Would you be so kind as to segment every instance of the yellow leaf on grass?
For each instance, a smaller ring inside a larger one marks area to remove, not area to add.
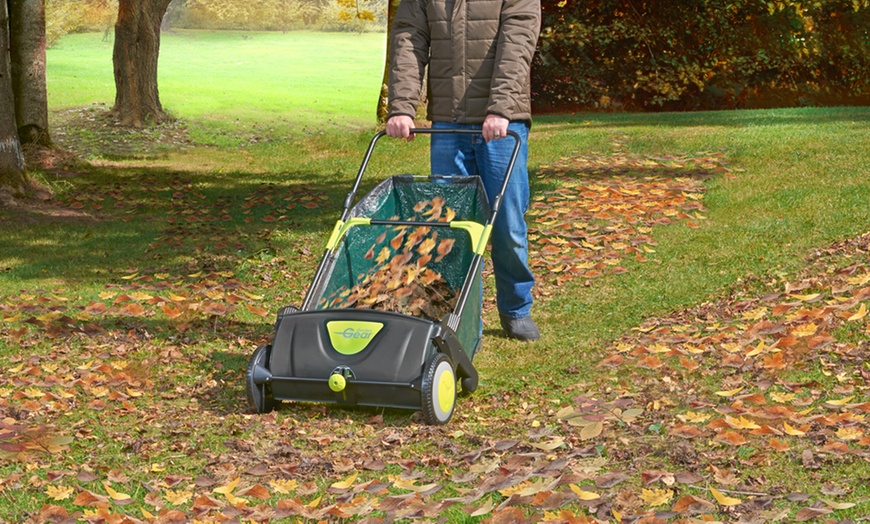
[[[846,319],[849,321],[855,321],[863,319],[867,314],[867,307],[865,303],[861,303],[858,311]]]
[[[799,429],[793,427],[786,422],[783,422],[783,425],[785,433],[792,436],[803,436],[806,432]]]
[[[854,398],[854,395],[848,397],[837,400],[830,400],[823,402],[826,404],[837,406],[843,406]]]
[[[792,333],[795,337],[802,338],[814,335],[818,331],[818,326],[812,322],[808,324],[804,324],[797,327],[792,330]]]
[[[232,493],[226,493],[225,496],[228,502],[232,505],[236,507],[243,507],[249,502],[246,499],[234,496]]]
[[[569,484],[570,489],[582,500],[586,501],[590,500],[594,500],[600,498],[599,494],[593,492],[582,490],[578,485],[574,484]]]
[[[819,293],[815,293],[813,294],[801,295],[793,294],[789,295],[793,298],[803,301],[810,301],[815,299],[819,297],[820,295]]]
[[[735,506],[741,504],[742,502],[740,499],[729,497],[712,487],[709,488],[711,493],[720,505],[725,506]]]
[[[738,429],[758,429],[761,427],[754,422],[742,416],[736,419],[727,415],[725,418],[726,423],[732,427]]]
[[[278,479],[276,480],[270,480],[269,484],[272,489],[276,492],[280,494],[288,494],[296,490],[297,486],[297,481],[294,479]]]
[[[678,415],[678,418],[688,423],[701,423],[706,421],[712,416],[709,414],[699,413],[690,411],[682,415]]]
[[[68,499],[74,491],[74,488],[68,486],[64,486],[56,487],[49,485],[46,490],[46,494],[55,501],[59,501]]]
[[[857,440],[862,439],[864,435],[863,431],[859,428],[853,427],[843,428],[838,429],[836,433],[837,437],[843,440],[849,441],[850,440]]]
[[[674,494],[673,490],[655,489],[643,489],[640,498],[650,506],[654,507],[666,504],[672,499]]]
[[[870,273],[866,273],[866,274],[853,277],[847,279],[848,283],[854,285],[858,286],[862,286],[870,282]]]
[[[746,357],[751,357],[756,356],[764,352],[766,348],[764,341],[759,341],[758,345],[753,349],[746,353],[745,354]]]
[[[128,494],[118,492],[111,488],[107,482],[103,482],[104,488],[105,486],[106,491],[113,500],[118,501],[124,501],[132,499]]]
[[[759,320],[764,317],[767,313],[767,308],[762,306],[753,310],[743,313],[742,316],[744,320]]]
[[[171,490],[167,490],[164,497],[168,502],[176,506],[186,504],[192,497],[193,493],[189,491],[181,490],[175,491]]]
[[[792,393],[785,393],[771,392],[770,395],[771,399],[779,403],[789,403],[796,398],[796,394]]]
[[[36,387],[29,387],[24,390],[23,393],[26,397],[33,399],[42,399],[45,395],[45,391]]]
[[[745,385],[735,389],[729,390],[719,391],[715,392],[716,395],[724,397],[730,397],[735,395],[744,389]]]
[[[240,477],[236,477],[233,481],[226,485],[213,489],[214,493],[228,494],[232,492],[238,484],[240,480]]]
[[[358,476],[358,472],[355,472],[343,481],[337,482],[332,484],[331,488],[340,490],[345,489],[349,489],[353,484]]]

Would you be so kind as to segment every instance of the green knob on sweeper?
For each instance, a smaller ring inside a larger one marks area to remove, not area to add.
[[[345,377],[340,374],[335,373],[331,375],[328,381],[329,386],[331,390],[337,393],[341,392],[345,389],[346,385],[346,381]]]

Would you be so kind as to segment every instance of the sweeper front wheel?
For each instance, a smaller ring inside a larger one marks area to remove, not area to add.
[[[267,367],[271,351],[271,345],[261,345],[254,352],[249,361],[246,377],[246,386],[247,398],[250,408],[256,413],[267,413],[274,410],[276,403],[272,395],[271,387],[266,379],[269,375]]]
[[[422,398],[422,413],[424,421],[431,425],[442,425],[447,423],[451,418],[455,409],[457,393],[457,380],[454,369],[448,357],[441,353],[435,353],[425,365],[421,390]]]

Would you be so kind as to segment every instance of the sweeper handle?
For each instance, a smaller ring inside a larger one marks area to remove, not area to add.
[[[344,202],[344,206],[341,216],[342,222],[347,220],[352,207],[363,176],[366,170],[376,144],[379,139],[386,135],[386,131],[380,131],[372,138],[362,162],[354,183]],[[493,223],[500,207],[502,197],[506,191],[521,145],[520,136],[515,132],[509,129],[506,134],[514,139],[514,145],[502,185],[498,193],[492,199],[489,223]],[[477,129],[446,129],[414,128],[409,131],[413,134],[459,134],[480,135],[481,131]]]

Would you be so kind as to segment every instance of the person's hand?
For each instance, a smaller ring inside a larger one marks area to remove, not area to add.
[[[409,142],[414,139],[414,134],[410,132],[414,127],[414,120],[410,117],[406,115],[398,115],[388,118],[386,125],[386,134],[391,137],[398,138],[404,138]]]
[[[486,142],[499,139],[506,137],[509,123],[509,120],[501,116],[493,114],[488,114],[482,126],[482,134]]]

